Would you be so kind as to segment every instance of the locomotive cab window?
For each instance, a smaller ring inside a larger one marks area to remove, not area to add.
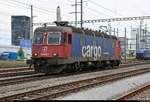
[[[68,44],[71,44],[72,42],[72,35],[70,33],[68,36]]]
[[[61,32],[49,32],[48,35],[48,44],[60,44],[61,38]]]
[[[43,37],[43,33],[40,32],[39,34],[39,32],[34,34],[34,38],[33,43],[36,44],[43,44],[43,40],[44,42]]]
[[[61,42],[62,44],[67,43],[67,34],[66,33],[62,33],[61,36]]]

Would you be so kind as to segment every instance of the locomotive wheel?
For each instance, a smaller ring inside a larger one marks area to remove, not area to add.
[[[66,69],[62,70],[65,72],[70,73],[72,72],[72,68],[71,64],[67,64],[67,65]]]
[[[74,64],[68,64],[66,69],[64,69],[64,72],[71,73],[76,72],[78,70],[76,69]]]
[[[39,71],[40,65],[41,64],[36,63],[34,63],[34,67],[33,65],[35,72],[41,72]]]
[[[94,65],[94,69],[97,69],[101,67],[101,62],[95,62]]]
[[[114,61],[110,61],[110,69],[113,69],[115,64],[115,62]]]
[[[119,67],[119,64],[122,62],[118,61],[115,61],[115,66]]]
[[[80,63],[75,63],[74,66],[75,71],[80,71],[81,70],[80,65]]]
[[[80,63],[80,69],[83,70],[85,69],[85,64],[84,63]]]

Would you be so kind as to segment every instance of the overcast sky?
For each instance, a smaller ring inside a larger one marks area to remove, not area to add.
[[[0,45],[10,45],[11,43],[11,28],[10,24],[11,20],[11,15],[23,15],[30,16],[30,7],[29,5],[33,4],[34,22],[52,22],[56,20],[56,10],[57,6],[60,6],[61,10],[62,18],[62,20],[69,21],[74,21],[74,14],[69,14],[74,11],[74,6],[70,6],[73,5],[75,0],[0,0]],[[149,16],[150,14],[150,10],[149,3],[150,5],[150,0],[84,0],[83,9],[84,14],[83,17],[84,20],[96,19],[107,18],[123,17],[142,16]],[[115,28],[119,28],[120,32],[119,35],[123,37],[123,28],[125,27],[130,28],[131,26],[136,27],[139,25],[139,21],[132,21],[128,22],[115,22],[111,23],[112,27]],[[87,27],[94,29],[98,29],[99,25],[108,25],[107,21],[106,23],[90,24],[85,24],[82,26]],[[149,19],[144,22],[147,23],[149,28],[150,26]],[[80,12],[80,6],[78,6],[78,12]],[[78,15],[78,20],[80,20],[79,13]],[[15,2],[19,1],[24,3]],[[80,2],[80,0],[77,1]],[[130,31],[130,29],[127,30]]]

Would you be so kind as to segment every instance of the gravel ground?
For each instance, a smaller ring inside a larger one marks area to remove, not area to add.
[[[139,93],[136,95],[128,99],[129,100],[150,100],[150,89],[144,91],[140,93]]]
[[[127,67],[129,68],[116,69],[97,72],[88,73],[77,75],[75,75],[63,77],[48,79],[37,81],[32,82],[28,82],[21,84],[12,85],[0,87],[0,97],[3,96],[11,95],[15,93],[25,92],[29,90],[32,90],[41,88],[51,86],[53,86],[66,83],[74,81],[81,79],[83,79],[92,78],[97,76],[101,76],[105,74],[108,74],[116,72],[116,71],[118,72],[122,71],[121,72],[126,70],[127,69],[133,70],[136,68],[132,67]],[[141,69],[143,67],[150,66],[150,64],[146,65],[144,65],[136,66],[137,70],[138,68]]]
[[[148,74],[143,74],[138,76],[127,78],[126,78],[122,80],[117,81],[103,85],[88,89],[89,90],[84,90],[79,92],[73,93],[67,96],[57,98],[54,100],[111,100],[115,98],[115,97],[136,87],[140,86],[145,83],[150,82],[149,76],[150,78],[150,73],[146,73]]]

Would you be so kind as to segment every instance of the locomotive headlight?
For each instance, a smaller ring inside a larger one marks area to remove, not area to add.
[[[57,54],[55,53],[53,53],[53,56],[57,56]]]
[[[37,56],[39,54],[35,53],[34,52],[34,56]]]

